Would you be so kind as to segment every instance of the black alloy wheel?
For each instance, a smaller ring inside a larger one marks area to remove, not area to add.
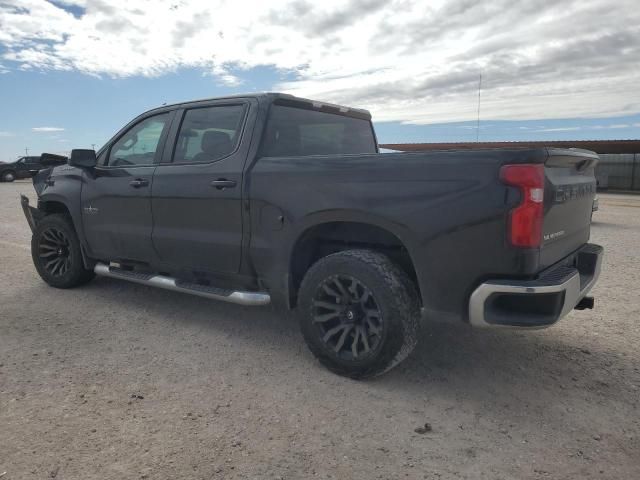
[[[43,231],[41,235],[38,247],[38,255],[41,260],[42,267],[52,276],[57,277],[63,277],[69,270],[71,266],[70,239],[62,231],[54,227],[50,227]]]
[[[371,290],[359,280],[350,275],[333,275],[323,281],[319,286],[312,302],[313,308],[313,322],[320,331],[321,338],[327,348],[332,349],[337,355],[346,360],[355,360],[362,359],[369,355],[374,355],[380,347],[384,330],[382,313]]]

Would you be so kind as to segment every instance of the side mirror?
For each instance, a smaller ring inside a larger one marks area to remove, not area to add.
[[[69,165],[82,168],[90,168],[95,167],[97,162],[96,155],[95,151],[91,149],[75,149],[71,151],[71,155],[69,159]]]

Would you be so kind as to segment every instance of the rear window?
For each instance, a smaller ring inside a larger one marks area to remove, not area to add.
[[[335,114],[274,104],[271,109],[263,142],[262,155],[274,157],[283,156],[298,156],[342,154],[376,153],[376,145],[370,121]]]

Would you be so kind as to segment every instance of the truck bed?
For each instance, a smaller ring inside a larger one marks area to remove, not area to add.
[[[273,251],[289,251],[304,230],[317,223],[329,221],[343,221],[373,224],[392,232],[405,246],[413,262],[425,309],[435,316],[466,316],[467,302],[473,288],[487,278],[515,278],[530,279],[588,241],[592,197],[596,190],[584,190],[595,183],[593,171],[597,156],[591,152],[549,149],[480,150],[274,158],[260,158],[250,170],[252,226],[251,257],[257,269],[277,278],[287,274],[281,270],[282,258],[266,253]],[[508,164],[543,164],[546,174],[544,234],[550,236],[540,248],[524,249],[510,246],[505,239],[509,212],[519,201],[519,192],[500,181],[500,168]],[[284,229],[270,228],[268,220],[275,210],[284,218]],[[574,186],[580,193],[580,199],[570,200]],[[567,202],[557,202],[560,195],[569,192]],[[552,236],[562,229],[566,235]],[[583,168],[576,172],[578,163]]]

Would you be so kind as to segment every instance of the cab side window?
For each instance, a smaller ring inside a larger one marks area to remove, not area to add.
[[[231,154],[236,148],[241,132],[245,109],[245,105],[221,105],[217,106],[191,109],[186,111],[179,133],[173,160],[174,163],[206,163],[216,161]]]
[[[108,161],[108,166],[129,166],[152,165],[154,162],[161,138],[164,131],[168,126],[170,115],[168,112],[145,119],[132,127],[112,146]]]

